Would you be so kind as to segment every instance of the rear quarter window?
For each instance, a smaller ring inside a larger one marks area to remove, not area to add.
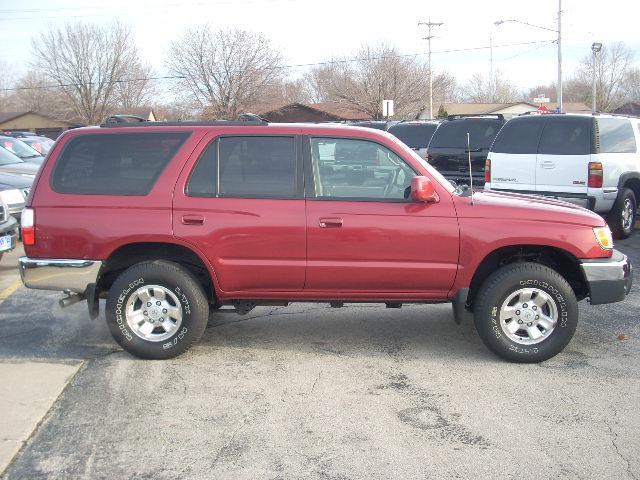
[[[587,155],[591,153],[592,149],[592,117],[563,117],[559,116],[547,119],[540,141],[538,154],[563,155]]]
[[[423,148],[427,147],[437,127],[437,124],[396,124],[389,128],[388,132],[392,134],[408,146],[414,149]]]
[[[599,137],[599,148],[598,153],[635,153],[637,148],[633,129],[631,123],[628,119],[616,118],[600,118],[595,121],[597,121]]]
[[[143,196],[149,193],[163,170],[189,135],[189,133],[127,133],[123,134],[92,134],[79,136],[69,141],[58,159],[51,178],[51,187],[55,192],[68,194],[118,195],[125,196]]]

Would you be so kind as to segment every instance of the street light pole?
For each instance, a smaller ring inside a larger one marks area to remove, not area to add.
[[[428,29],[427,37],[423,37],[428,41],[428,70],[429,92],[429,119],[433,119],[433,78],[432,73],[431,50],[431,40],[434,36],[432,34],[432,28],[434,27],[443,25],[443,22],[432,22],[429,18],[429,22],[419,22],[418,25],[426,25]]]
[[[602,47],[602,43],[594,42],[591,47],[593,54],[592,82],[592,112],[594,115],[597,111],[596,93],[597,95],[596,87],[596,83],[597,61],[598,55]]]
[[[558,51],[558,68],[557,91],[557,104],[558,112],[562,114],[563,108],[563,90],[562,67],[562,20],[562,0],[558,0],[558,26],[557,31],[558,35],[557,39]]]

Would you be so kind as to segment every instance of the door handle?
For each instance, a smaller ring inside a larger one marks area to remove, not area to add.
[[[342,227],[343,223],[343,219],[341,218],[320,218],[319,221],[319,226],[322,228],[337,228]]]
[[[547,161],[542,161],[540,164],[541,168],[545,168],[550,169],[555,168],[555,162],[554,162],[550,160],[545,160]]]
[[[204,224],[204,217],[199,215],[183,215],[181,219],[183,225],[200,225]]]

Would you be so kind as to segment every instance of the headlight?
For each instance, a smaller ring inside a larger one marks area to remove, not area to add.
[[[603,227],[594,227],[593,230],[596,239],[598,243],[603,250],[613,250],[613,241],[611,232],[608,226]]]
[[[16,189],[6,190],[0,191],[0,198],[4,204],[8,205],[11,204],[24,204],[25,198],[20,190]]]

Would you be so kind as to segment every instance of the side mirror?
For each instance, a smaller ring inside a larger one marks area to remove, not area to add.
[[[412,178],[411,185],[411,197],[413,201],[428,203],[435,203],[439,202],[439,197],[430,179],[424,176],[416,176]]]

